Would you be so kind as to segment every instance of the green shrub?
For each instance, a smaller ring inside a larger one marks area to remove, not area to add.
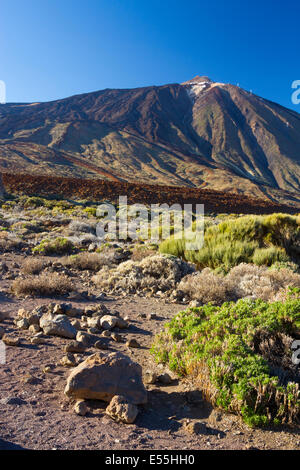
[[[289,258],[284,249],[273,246],[272,247],[266,248],[257,248],[254,252],[252,259],[253,263],[259,266],[266,265],[266,266],[270,266],[278,262],[283,263],[287,263],[289,262]]]
[[[169,253],[197,264],[199,268],[209,267],[213,269],[221,267],[226,271],[242,262],[270,265],[275,262],[289,262],[292,258],[299,259],[300,227],[299,217],[282,214],[274,214],[265,216],[246,216],[235,219],[224,220],[218,225],[205,225],[204,246],[198,250],[191,251],[187,250],[186,240],[171,238],[162,242],[160,248],[160,253]]]
[[[300,299],[299,292],[293,292],[293,297],[284,302],[267,303],[261,300],[252,301],[248,299],[225,303],[220,307],[207,304],[199,308],[193,308],[178,314],[165,326],[165,330],[156,336],[151,351],[159,362],[168,363],[169,367],[181,376],[192,375],[206,398],[215,406],[241,415],[246,423],[253,426],[262,426],[267,424],[290,423],[297,422],[300,415],[299,373],[291,361],[292,352],[290,347],[293,339],[299,335],[300,319]],[[272,366],[275,361],[277,371],[282,372],[289,366],[289,380],[282,381],[274,374]]]
[[[32,250],[34,254],[49,255],[62,255],[69,254],[73,251],[74,247],[73,243],[69,240],[65,238],[61,237],[60,237],[53,240],[44,239],[41,243]]]

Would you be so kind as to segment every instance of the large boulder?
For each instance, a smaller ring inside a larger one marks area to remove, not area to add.
[[[76,338],[77,331],[71,323],[66,315],[56,315],[49,313],[42,316],[40,320],[40,326],[45,334],[49,335],[60,336],[65,338],[74,339]]]
[[[112,353],[106,354],[99,352],[92,355],[74,369],[68,378],[65,393],[68,397],[83,399],[97,399],[109,402],[115,395],[124,396],[131,404],[143,404],[147,402],[147,394],[142,381],[142,369],[140,365],[134,362],[128,357],[121,353]]]

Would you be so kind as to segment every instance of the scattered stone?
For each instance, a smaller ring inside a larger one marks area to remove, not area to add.
[[[129,348],[139,348],[140,346],[140,345],[137,340],[132,338],[133,339],[131,339],[126,342],[126,346]]]
[[[33,336],[35,337],[31,338],[30,342],[34,345],[38,345],[45,344],[45,339],[41,337],[37,336]]]
[[[134,362],[128,357],[121,353],[114,353],[104,354],[99,352],[92,355],[75,368],[68,377],[65,393],[68,397],[87,399],[97,399],[109,402],[116,395],[124,396],[131,404],[143,404],[147,402],[147,393],[142,381],[142,370],[140,365]]]
[[[118,422],[122,422],[128,424],[134,423],[138,414],[138,410],[137,406],[129,402],[125,397],[116,395],[112,399],[110,403],[106,409],[106,414],[110,416],[114,420]]]
[[[164,374],[159,375],[157,378],[158,381],[164,385],[170,385],[173,381],[173,380],[169,374],[168,373],[164,373]]]
[[[27,330],[29,327],[30,326],[26,318],[21,318],[23,319],[18,320],[16,323],[17,328],[23,330]]]
[[[128,322],[124,319],[120,317],[117,317],[116,326],[121,329],[127,329],[129,326]]]
[[[92,335],[99,334],[100,332],[98,328],[88,328],[87,332]]]
[[[147,314],[146,318],[148,319],[146,320],[157,320],[158,317],[157,317],[156,313],[152,313],[154,312]]]
[[[223,414],[219,411],[214,409],[209,416],[208,420],[209,424],[215,425],[220,422],[223,418]]]
[[[189,307],[192,308],[200,307],[202,305],[200,301],[196,300],[192,300],[189,304]]]
[[[39,379],[38,379],[34,376],[30,374],[26,374],[22,379],[22,381],[24,384],[35,385],[38,383],[39,383]]]
[[[20,338],[18,337],[5,334],[4,335],[2,338],[2,342],[3,341],[5,345],[10,346],[19,346],[20,344]]]
[[[111,336],[112,340],[119,343],[122,342],[122,336],[120,334],[116,333],[112,333]]]
[[[95,317],[88,317],[87,319],[87,323],[88,327],[92,328],[96,328],[98,331],[100,327],[101,329],[101,317],[99,316]]]
[[[79,331],[76,336],[76,341],[80,342],[85,346],[87,347],[93,344],[97,338],[96,338],[92,335],[91,334],[80,331]]]
[[[15,405],[20,406],[26,404],[26,401],[25,401],[18,397],[8,397],[0,400],[0,404],[3,405]]]
[[[40,327],[38,325],[34,324],[33,324],[29,326],[29,332],[33,334],[35,334],[39,332],[40,332]]]
[[[197,434],[195,435],[202,434],[207,434],[207,428],[205,423],[194,421],[190,422],[185,423],[184,428],[185,431],[190,434]]]
[[[96,341],[94,345],[96,349],[103,350],[108,350],[109,348],[109,344],[107,340],[108,339],[102,338]]]
[[[68,353],[61,359],[60,364],[61,365],[65,367],[75,367],[77,364],[77,362],[74,355],[72,353]]]
[[[146,384],[154,384],[156,382],[157,378],[157,374],[155,372],[148,370],[147,370],[144,375],[143,377],[145,385]]]
[[[107,337],[107,338],[111,337],[111,332],[108,330],[104,330],[101,334],[102,337]]]
[[[88,410],[86,403],[84,400],[79,400],[81,401],[77,401],[74,407],[74,411],[77,415],[81,416],[85,416],[87,414]]]
[[[80,330],[81,328],[81,324],[79,320],[77,319],[71,321],[71,325],[77,330]]]
[[[63,315],[54,315],[50,313],[43,315],[40,321],[40,326],[43,330],[45,334],[50,335],[59,336],[72,339],[75,339],[77,331],[71,324],[67,316]]]
[[[32,312],[28,311],[23,308],[21,309],[19,309],[17,315],[18,319],[26,319],[29,325],[34,325],[32,324],[39,325],[41,315],[35,310]]]
[[[66,352],[77,353],[84,353],[86,348],[85,349],[85,345],[81,342],[74,340],[67,344],[64,349]]]
[[[106,330],[110,330],[114,328],[116,326],[118,319],[117,317],[109,315],[104,315],[100,320],[100,324],[102,328]]]

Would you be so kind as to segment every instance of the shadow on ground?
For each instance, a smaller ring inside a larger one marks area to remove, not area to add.
[[[0,440],[0,450],[27,450],[27,449],[23,447],[5,440],[1,439]]]

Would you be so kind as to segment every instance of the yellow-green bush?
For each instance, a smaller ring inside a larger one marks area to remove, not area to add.
[[[224,220],[218,225],[205,226],[204,246],[198,250],[192,251],[186,249],[186,240],[171,238],[162,242],[160,246],[160,252],[167,253],[180,257],[197,264],[199,268],[209,267],[213,269],[222,266],[226,272],[232,267],[242,262],[264,264],[269,266],[276,262],[287,262],[292,259],[297,260],[300,256],[300,217],[284,214],[273,214],[264,216],[246,216],[235,219]]]

